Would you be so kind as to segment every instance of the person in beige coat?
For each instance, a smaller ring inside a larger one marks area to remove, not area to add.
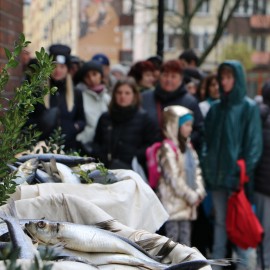
[[[163,112],[163,133],[165,138],[171,140],[171,144],[164,140],[158,154],[158,158],[161,175],[159,181],[157,193],[164,207],[167,211],[169,215],[169,219],[165,224],[165,230],[166,236],[173,239],[173,241],[190,246],[191,232],[191,221],[196,219],[197,215],[196,211],[199,204],[205,196],[205,191],[197,154],[191,145],[189,137],[192,131],[193,117],[193,112],[184,107],[180,106],[167,106]]]

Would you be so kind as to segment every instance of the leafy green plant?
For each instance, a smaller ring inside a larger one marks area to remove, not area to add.
[[[53,265],[52,263],[46,261],[49,261],[53,259],[57,254],[54,250],[53,248],[49,249],[46,248],[43,252],[39,253],[39,255],[35,255],[34,259],[31,262],[28,269],[31,270],[48,270],[52,269]],[[5,269],[8,270],[18,270],[25,269],[25,267],[20,266],[22,265],[17,264],[17,260],[19,256],[19,249],[15,249],[13,248],[11,243],[9,243],[5,248],[0,251],[0,260],[4,261]]]
[[[98,163],[96,167],[96,169],[100,171],[103,176],[107,176],[108,174],[108,170],[104,165],[103,163]]]
[[[5,97],[5,87],[9,79],[9,75],[8,70],[17,67],[19,63],[18,59],[21,52],[30,42],[25,40],[24,34],[21,34],[14,47],[14,51],[12,52],[5,48],[5,52],[8,60],[6,64],[1,71],[0,76],[0,105],[0,205],[3,205],[9,197],[15,191],[16,185],[11,179],[15,176],[9,173],[7,164],[12,163],[16,160],[15,155],[29,149],[30,145],[34,143],[39,134],[32,129],[28,130],[28,134],[23,133],[22,129],[27,122],[28,116],[34,109],[35,104],[38,102],[43,102],[44,96],[50,92],[53,93],[57,88],[50,89],[48,83],[48,79],[54,68],[52,60],[42,47],[39,52],[36,52],[36,56],[38,63],[30,66],[33,70],[30,75],[30,80],[25,80],[21,85],[15,89],[13,98],[9,99]]]
[[[91,172],[91,170],[87,170],[87,171],[80,170],[77,174],[79,175],[82,181],[82,183],[84,182],[88,184],[92,184],[93,183],[93,179],[90,178],[89,175]]]
[[[104,165],[104,164],[100,162],[98,163],[97,163],[94,169],[90,170],[83,171],[83,170],[78,171],[77,173],[80,177],[82,181],[83,182],[87,184],[91,184],[95,181],[88,175],[92,172],[96,170],[99,170],[101,174],[105,179],[108,175],[108,170]],[[107,179],[108,184],[110,181],[110,179]]]
[[[42,146],[36,150],[35,151],[34,146],[35,145],[31,146],[31,151],[34,153],[39,154],[42,148],[43,153],[53,153],[60,154],[64,153],[65,143],[65,137],[66,135],[62,133],[61,127],[57,127],[59,128],[54,129],[52,133],[49,137],[49,138],[45,140],[45,146]]]

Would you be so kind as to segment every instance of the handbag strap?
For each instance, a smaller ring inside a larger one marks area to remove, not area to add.
[[[240,168],[240,189],[243,189],[245,182],[246,184],[249,180],[249,178],[247,174],[246,173],[246,164],[244,159],[241,159],[237,161],[237,164]]]

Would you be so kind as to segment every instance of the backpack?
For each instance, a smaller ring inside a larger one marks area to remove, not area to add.
[[[177,153],[177,147],[173,142],[173,141],[169,139],[165,139],[161,142],[157,142],[153,144],[146,149],[146,159],[148,174],[149,185],[154,189],[157,188],[158,183],[160,176],[160,169],[158,163],[158,158],[157,153],[160,148],[164,142],[168,143],[171,146],[175,153]]]
[[[251,248],[256,248],[262,240],[263,234],[263,229],[258,219],[252,209],[252,207],[245,194],[244,187],[244,183],[248,182],[248,176],[246,175],[246,171],[245,164],[244,160],[238,160],[237,164],[240,168],[240,189],[232,194],[229,198],[227,207],[226,220],[226,228],[228,237],[230,241],[238,246],[243,249]]]

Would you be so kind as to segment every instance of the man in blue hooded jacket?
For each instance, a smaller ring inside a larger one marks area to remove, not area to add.
[[[214,234],[213,255],[214,258],[224,258],[226,255],[226,247],[227,239],[225,222],[226,216],[227,202],[230,194],[239,188],[239,168],[237,164],[237,160],[244,159],[249,178],[249,182],[245,187],[249,198],[253,190],[253,175],[255,167],[261,155],[262,149],[262,137],[261,122],[258,108],[254,102],[246,96],[246,84],[245,73],[240,62],[232,60],[233,61],[226,61],[219,66],[218,73],[218,78],[220,89],[221,99],[213,104],[205,120],[205,147],[202,157],[202,163],[205,181],[208,188],[212,193],[215,216]],[[236,252],[241,259],[236,269],[248,269],[248,252],[236,246]]]

